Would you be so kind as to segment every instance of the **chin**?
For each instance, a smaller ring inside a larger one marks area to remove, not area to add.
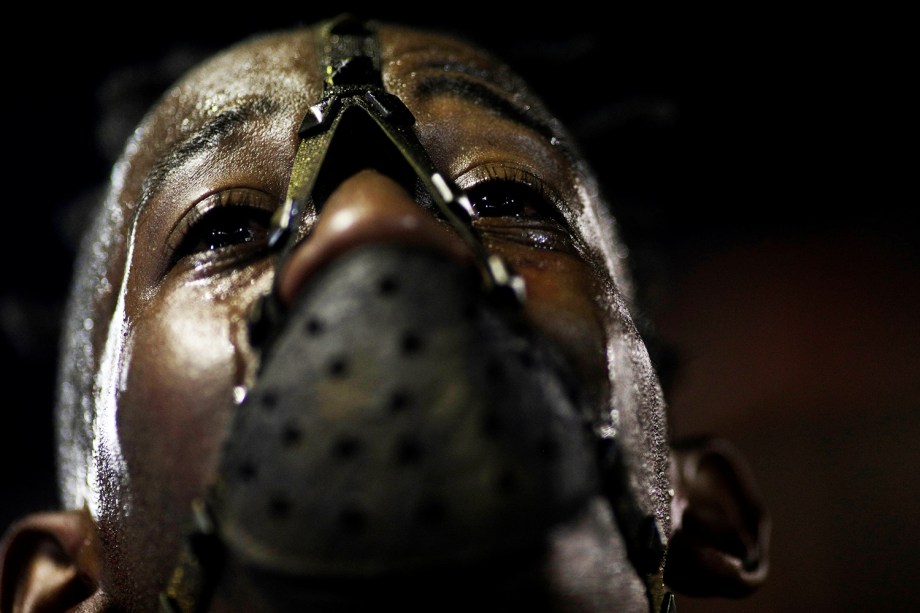
[[[581,613],[648,612],[649,606],[644,586],[627,559],[623,542],[606,501],[595,497],[571,518],[551,528],[539,546],[503,555],[449,564],[433,564],[409,570],[347,573],[319,576],[308,576],[261,572],[231,564],[226,567],[223,581],[210,610],[215,613],[237,611],[314,611],[318,613],[347,613],[386,609],[420,613],[424,611],[492,613],[522,612],[533,613]]]

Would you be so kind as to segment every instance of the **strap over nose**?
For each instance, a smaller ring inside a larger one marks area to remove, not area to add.
[[[308,110],[299,129],[300,142],[295,159],[284,204],[274,216],[269,246],[278,252],[274,291],[260,300],[250,317],[250,341],[254,347],[265,349],[284,318],[285,309],[278,299],[282,272],[295,248],[303,238],[300,230],[311,215],[315,215],[321,204],[344,180],[367,167],[376,169],[401,183],[410,191],[417,184],[430,196],[439,216],[446,220],[471,252],[482,279],[483,290],[495,302],[513,309],[522,306],[525,298],[524,280],[514,273],[500,257],[489,253],[471,228],[476,214],[466,193],[438,171],[412,128],[416,118],[400,99],[384,89],[380,69],[380,50],[375,34],[364,22],[345,16],[332,21],[323,30],[323,72],[325,76],[323,98]]]
[[[284,306],[291,308],[306,285],[320,270],[348,252],[364,245],[394,245],[428,251],[445,257],[459,264],[469,266],[472,262],[472,254],[457,234],[438,221],[419,205],[410,194],[391,178],[374,170],[362,170],[344,181],[324,204],[322,214],[311,231],[309,240],[303,241],[287,260],[279,275],[276,285],[278,298]]]
[[[470,228],[476,214],[466,194],[437,170],[412,128],[415,118],[399,98],[384,89],[380,71],[379,45],[373,32],[364,23],[344,16],[330,23],[323,32],[323,52],[325,82],[323,99],[309,108],[299,129],[301,141],[295,160],[285,203],[276,217],[270,243],[286,257],[298,241],[297,228],[311,204],[315,206],[344,179],[360,169],[342,161],[355,158],[355,150],[350,150],[348,156],[332,159],[333,138],[340,135],[360,133],[363,149],[369,139],[383,137],[392,150],[389,155],[382,155],[366,162],[386,174],[405,176],[407,170],[431,197],[440,215],[449,223],[474,254],[487,291],[497,293],[510,302],[520,304],[524,297],[524,281],[512,272],[500,258],[489,254]],[[360,159],[352,165],[366,163]]]

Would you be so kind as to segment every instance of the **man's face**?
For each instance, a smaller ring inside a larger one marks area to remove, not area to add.
[[[191,504],[216,479],[222,446],[242,392],[258,380],[257,355],[250,343],[247,323],[254,303],[277,282],[283,303],[294,309],[314,278],[366,246],[403,247],[439,257],[446,269],[471,267],[466,248],[453,230],[424,206],[425,197],[410,193],[381,172],[359,171],[331,190],[327,201],[314,203],[298,231],[305,237],[280,273],[266,246],[269,219],[284,201],[299,140],[296,132],[307,109],[322,96],[322,77],[314,32],[299,31],[246,43],[196,70],[166,95],[129,147],[117,197],[128,221],[121,284],[97,379],[97,441],[94,491],[87,495],[105,545],[105,581],[118,600],[150,607],[175,563]],[[399,96],[416,118],[415,130],[439,171],[468,191],[481,216],[473,226],[488,251],[503,258],[526,282],[523,320],[556,350],[576,378],[579,398],[588,406],[596,432],[619,437],[628,457],[629,479],[643,509],[667,526],[665,441],[659,393],[646,356],[625,311],[609,225],[590,182],[562,134],[515,78],[483,53],[452,40],[393,28],[381,28],[382,68],[385,89]],[[609,504],[598,494],[547,535],[547,552],[537,571],[561,610],[647,610],[645,587],[631,565]],[[335,416],[336,404],[322,408]],[[449,358],[431,354],[433,363]]]

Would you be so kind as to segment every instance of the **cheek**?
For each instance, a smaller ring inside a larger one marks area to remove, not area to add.
[[[492,245],[498,255],[502,255],[525,280],[527,292],[526,313],[540,330],[555,342],[565,356],[578,370],[592,395],[603,393],[607,384],[604,313],[600,306],[602,292],[595,273],[583,260],[571,254],[552,251],[541,251],[518,245]]]
[[[131,478],[157,479],[168,490],[188,495],[213,467],[217,448],[229,416],[229,404],[234,376],[234,354],[229,321],[224,309],[207,304],[190,291],[188,296],[175,296],[165,305],[154,305],[135,328],[132,338],[126,387],[120,398],[118,424]]]
[[[153,302],[138,320],[129,339],[128,366],[118,404],[117,425],[128,476],[118,539],[121,558],[119,568],[148,594],[167,576],[175,562],[181,535],[188,521],[192,501],[203,493],[216,472],[222,442],[230,422],[237,353],[232,341],[234,319],[228,307],[211,301],[191,289],[175,293],[162,303]]]

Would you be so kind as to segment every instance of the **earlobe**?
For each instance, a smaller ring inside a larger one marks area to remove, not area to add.
[[[768,564],[769,518],[750,469],[738,450],[724,440],[703,438],[676,444],[672,446],[671,471],[675,494],[672,504],[672,530],[664,579],[674,590],[693,596],[742,597],[755,590],[766,579]]]
[[[102,598],[99,586],[99,555],[94,523],[85,511],[32,514],[11,527],[0,544],[0,610],[4,613],[27,613],[69,611],[80,605],[80,611],[93,611],[101,609]]]

